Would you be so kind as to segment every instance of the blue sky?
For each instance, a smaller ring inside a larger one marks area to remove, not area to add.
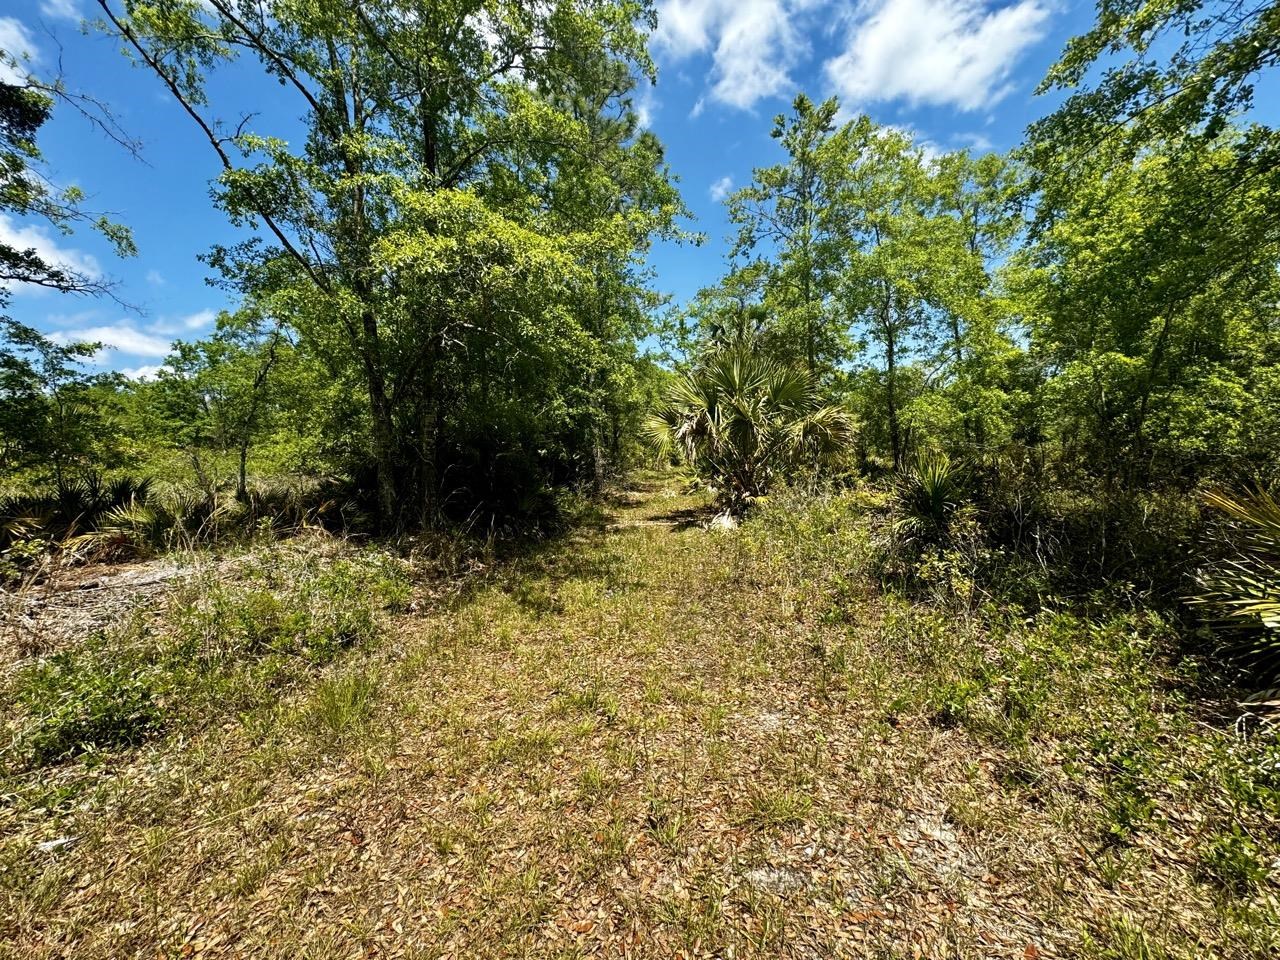
[[[1069,0],[661,0],[653,50],[661,71],[658,84],[639,98],[642,115],[667,146],[669,162],[706,243],[699,247],[662,245],[651,256],[658,287],[683,301],[723,272],[729,229],[720,201],[727,192],[750,181],[752,168],[778,161],[777,147],[769,136],[772,119],[800,89],[819,99],[835,93],[850,114],[865,111],[877,121],[905,128],[932,149],[1009,149],[1019,141],[1027,123],[1053,106],[1031,93],[1069,36],[1090,26],[1093,4]],[[117,294],[136,309],[48,292],[15,291],[11,315],[57,337],[98,340],[112,346],[96,359],[103,366],[143,375],[161,361],[173,337],[194,338],[210,330],[217,310],[232,305],[227,294],[206,284],[209,271],[196,256],[238,235],[209,201],[209,182],[219,169],[204,140],[151,76],[130,66],[112,40],[78,26],[98,8],[88,0],[0,0],[0,48],[28,53],[27,69],[46,77],[61,69],[67,84],[109,103],[125,129],[144,145],[140,162],[64,107],[42,130],[41,143],[56,183],[77,184],[91,196],[90,204],[132,227],[139,256],[119,261],[102,240],[83,230],[69,237],[0,214],[0,235],[119,282]],[[272,98],[252,106],[271,116],[279,90],[246,64],[244,73],[219,80],[228,95]]]

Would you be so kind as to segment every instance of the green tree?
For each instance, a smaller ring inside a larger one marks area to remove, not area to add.
[[[187,452],[203,488],[210,491],[217,485],[202,455],[206,451],[233,454],[236,464],[236,496],[241,499],[247,498],[248,460],[251,447],[271,430],[282,400],[278,383],[283,368],[290,362],[292,349],[279,324],[251,308],[220,315],[214,336],[195,342],[178,342],[158,374],[155,389],[147,391],[147,400],[168,417],[172,441]]]
[[[1260,178],[1222,195],[1206,208],[1203,184],[1218,181],[1238,164],[1236,151],[1229,142],[1190,151],[1178,142],[1131,159],[1123,145],[1100,149],[1076,181],[1076,190],[1018,258],[1014,273],[1033,336],[1033,349],[1050,377],[1045,390],[1067,461],[1083,466],[1085,475],[1133,485],[1173,479],[1192,481],[1206,472],[1249,471],[1246,462],[1263,463],[1275,444],[1256,435],[1255,424],[1273,424],[1275,362],[1274,306],[1280,292],[1275,264],[1280,260],[1280,235],[1273,215],[1276,193],[1268,178]]]
[[[850,122],[842,137],[844,175],[831,209],[839,225],[843,264],[838,284],[843,314],[882,360],[882,406],[893,467],[901,467],[907,454],[908,436],[903,414],[906,399],[903,368],[934,331],[930,322],[942,302],[936,269],[945,259],[939,256],[940,220],[932,215],[932,186],[926,164],[909,137],[895,130],[878,127],[864,116]]]
[[[791,116],[777,115],[771,133],[788,155],[782,163],[754,170],[752,183],[731,195],[728,201],[729,219],[739,228],[731,258],[761,257],[753,271],[763,274],[767,319],[765,338],[781,357],[803,363],[810,374],[829,373],[848,358],[849,347],[839,315],[832,303],[843,252],[835,219],[835,199],[845,174],[844,131],[836,136],[837,101],[833,98],[817,105],[802,93],[794,99]]]
[[[928,360],[935,401],[931,427],[932,439],[979,457],[1008,441],[1013,424],[1013,406],[1019,393],[1015,382],[1024,352],[1015,344],[1015,313],[1000,272],[1024,229],[1019,170],[1008,158],[995,152],[975,157],[965,150],[937,156],[928,172],[933,201],[930,225],[931,297],[938,320],[933,355]]]
[[[1194,480],[1206,472],[1245,470],[1273,458],[1274,444],[1260,441],[1255,424],[1275,424],[1275,345],[1272,331],[1280,234],[1273,212],[1280,189],[1280,139],[1274,129],[1250,120],[1256,84],[1275,64],[1280,45],[1280,5],[1196,1],[1174,5],[1144,0],[1100,3],[1097,25],[1071,41],[1040,89],[1073,91],[1054,112],[1031,126],[1024,152],[1038,206],[1022,278],[1037,350],[1050,377],[1047,392],[1068,457],[1113,482],[1149,484],[1164,479]]]
[[[495,408],[507,385],[558,387],[552,403],[536,392],[520,398],[519,413],[563,438],[574,385],[587,383],[620,327],[576,315],[595,269],[613,276],[679,209],[654,138],[635,134],[634,120],[606,127],[604,114],[628,116],[635,78],[653,74],[644,43],[654,15],[646,2],[596,0],[532,6],[512,0],[364,5],[325,0],[302,6],[284,0],[126,1],[121,9],[99,0],[110,27],[183,105],[223,164],[216,200],[234,222],[263,228],[243,244],[214,251],[209,259],[251,299],[293,324],[307,350],[362,390],[379,506],[385,524],[432,521],[442,509],[441,485],[456,474],[480,482],[473,469],[455,471],[441,458],[473,446],[484,420],[513,411],[509,395]],[[241,52],[254,56],[267,76],[295,93],[304,110],[305,141],[296,147],[278,135],[227,122],[230,106],[211,103],[205,77]],[[559,379],[536,382],[532,371],[552,353]],[[571,260],[561,282],[541,286],[550,268]],[[478,374],[476,383],[456,377],[463,369]]]
[[[1191,153],[1209,145],[1253,108],[1258,81],[1280,61],[1280,2],[1245,3],[1240,0],[1100,0],[1095,27],[1072,39],[1040,85],[1039,92],[1072,91],[1058,108],[1029,127],[1028,147],[1039,188],[1049,191],[1042,212],[1051,216],[1078,175],[1088,175],[1080,166],[1094,150],[1107,146],[1131,159],[1151,145],[1174,144]],[[1207,183],[1211,190],[1229,189],[1243,177],[1271,175],[1276,169],[1280,142],[1275,131],[1255,124],[1235,146],[1237,165]],[[1105,59],[1108,68],[1094,76],[1097,65]]]
[[[82,363],[101,347],[97,343],[57,344],[31,327],[3,315],[15,290],[34,287],[72,294],[94,295],[111,292],[112,284],[101,277],[62,263],[51,263],[34,248],[22,248],[0,240],[0,458],[7,474],[29,469],[65,483],[70,471],[86,466],[102,432],[100,418],[90,402],[91,387],[104,378],[86,372]],[[113,242],[116,252],[124,256],[136,252],[128,231],[106,219],[86,212],[82,206],[83,195],[76,187],[56,191],[43,172],[43,160],[35,138],[50,116],[58,87],[48,87],[29,77],[18,83],[0,81],[0,213],[42,220],[63,232],[70,232],[75,224],[87,222]],[[0,61],[16,72],[19,65],[9,52],[0,50]]]
[[[93,399],[93,387],[118,378],[85,370],[84,362],[100,349],[101,344],[77,342],[59,345],[30,327],[8,318],[0,318],[0,462],[9,477],[30,471],[38,479],[52,479],[62,486],[78,472],[90,469],[103,460],[104,426],[102,415]]]

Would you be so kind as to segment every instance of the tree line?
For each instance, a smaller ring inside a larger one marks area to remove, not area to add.
[[[697,380],[743,343],[778,362],[806,371],[819,391],[844,403],[858,420],[856,456],[860,473],[905,469],[922,450],[947,452],[982,470],[1013,472],[1013,482],[1081,491],[1191,490],[1204,483],[1273,482],[1277,463],[1280,227],[1274,213],[1280,182],[1280,140],[1273,129],[1250,119],[1254,83],[1274,63],[1276,7],[1194,4],[1189,8],[1104,2],[1098,27],[1070,44],[1041,87],[1073,91],[1055,112],[1031,125],[1024,143],[1007,154],[927,151],[901,131],[861,116],[839,123],[840,104],[799,95],[771,129],[783,157],[725,200],[736,233],[726,274],[666,321],[673,359]],[[1088,87],[1089,71],[1103,57],[1127,51],[1133,59]],[[687,395],[663,411],[667,421],[688,419],[693,409]]]
[[[276,0],[98,0],[100,24],[178,105],[221,168],[212,198],[245,239],[207,252],[207,265],[239,304],[204,341],[180,344],[151,382],[90,375],[80,363],[95,345],[60,345],[9,319],[0,353],[0,439],[7,479],[36,483],[94,469],[135,469],[163,449],[208,488],[225,482],[245,498],[254,464],[346,478],[384,529],[402,530],[473,515],[534,513],[557,485],[596,485],[640,455],[649,411],[688,440],[712,422],[697,405],[728,411],[733,390],[755,392],[756,414],[739,402],[722,425],[760,420],[773,440],[753,448],[748,499],[791,470],[814,471],[839,451],[844,472],[904,471],[925,450],[943,450],[985,471],[1070,491],[1188,489],[1205,482],[1273,478],[1280,412],[1277,334],[1280,146],[1274,129],[1250,120],[1254,85],[1277,56],[1276,5],[1103,3],[1096,28],[1072,41],[1041,87],[1069,93],[1009,154],[925,151],[905,133],[800,94],[771,130],[782,157],[726,200],[735,232],[727,274],[665,317],[644,260],[653,240],[680,236],[684,208],[657,138],[637,122],[635,89],[656,77],[647,47],[655,10],[635,0],[351,4]],[[36,132],[65,90],[33,81],[0,89],[3,208],[68,224],[89,219],[76,195],[56,195],[41,178]],[[288,93],[302,128],[240,119],[214,79],[233,65]],[[41,262],[35,252],[3,248],[4,279],[91,293],[94,282]],[[655,328],[666,335],[669,362],[659,365],[638,346]],[[128,231],[101,218],[94,224],[130,254]],[[1121,64],[1093,78],[1102,57]]]

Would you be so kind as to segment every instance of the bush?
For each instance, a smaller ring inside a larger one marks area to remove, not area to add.
[[[19,757],[32,766],[57,762],[91,750],[120,748],[139,744],[161,726],[161,715],[155,699],[151,675],[144,665],[126,659],[114,662],[99,642],[86,651],[60,653],[31,668],[18,678],[18,700],[28,711],[29,723],[19,734],[16,745]]]
[[[896,484],[897,529],[905,539],[926,548],[939,545],[947,539],[952,519],[964,500],[962,467],[942,451],[922,451],[913,463],[900,474]]]
[[[1205,566],[1198,572],[1196,593],[1191,602],[1209,611],[1228,638],[1230,651],[1248,667],[1263,685],[1280,680],[1280,503],[1268,492],[1260,490],[1251,494],[1235,497],[1214,491],[1206,495],[1205,502],[1230,518],[1225,534],[1229,556]]]

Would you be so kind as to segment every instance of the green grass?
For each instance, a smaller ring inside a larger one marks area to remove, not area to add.
[[[369,644],[381,635],[388,612],[404,607],[410,586],[405,571],[392,559],[375,551],[328,557],[283,545],[248,555],[232,576],[199,572],[173,592],[154,615],[139,613],[75,646],[21,668],[0,696],[9,716],[9,745],[3,756],[8,764],[38,768],[77,756],[135,746],[167,729],[199,727],[222,715],[249,712],[274,702],[283,688],[312,678],[315,669],[351,647]]]
[[[774,497],[736,534],[713,534],[663,518],[696,516],[706,501],[669,476],[647,476],[567,538],[459,578],[436,556],[410,614],[407,573],[381,552],[318,543],[244,562],[236,577],[195,581],[150,614],[20,677],[4,694],[27,732],[34,717],[67,716],[48,727],[90,750],[26,755],[7,770],[0,825],[0,957],[179,955],[188,941],[259,956],[340,957],[415,948],[424,956],[902,956],[904,943],[943,957],[1054,956],[1247,960],[1280,951],[1276,919],[1280,748],[1267,735],[1238,740],[1226,715],[1199,698],[1197,663],[1182,655],[1175,621],[1132,605],[1030,610],[947,587],[905,590],[884,568],[885,502],[873,494]],[[140,738],[119,737],[142,705],[156,712]],[[39,844],[72,836],[74,845],[41,854]]]

